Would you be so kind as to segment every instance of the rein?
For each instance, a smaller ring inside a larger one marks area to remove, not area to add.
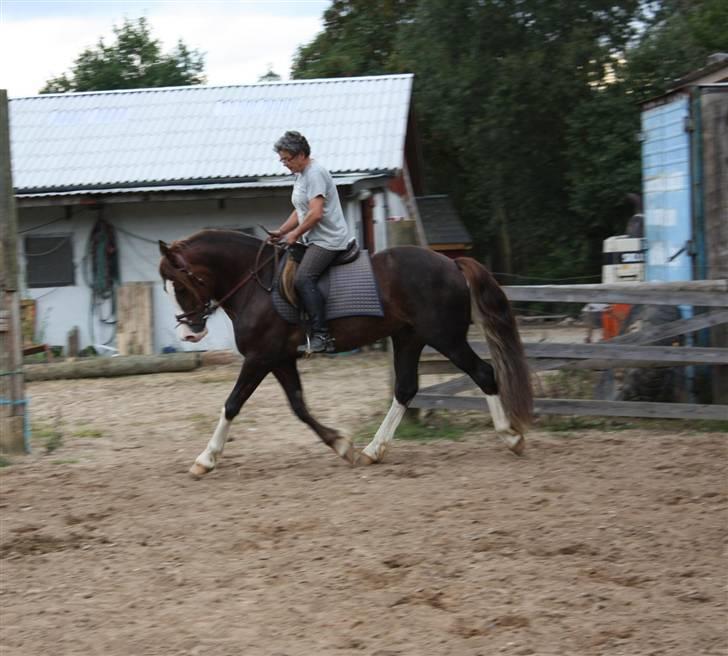
[[[200,324],[207,320],[220,306],[237,292],[248,282],[253,278],[269,294],[273,288],[273,282],[279,259],[279,250],[285,251],[287,247],[279,247],[274,245],[274,253],[261,263],[260,259],[263,251],[268,242],[263,241],[257,252],[253,269],[221,298],[216,301],[211,298],[194,310],[175,315],[175,319],[181,324],[192,326],[191,317],[198,316]],[[270,262],[275,262],[273,278],[269,287],[265,286],[260,278],[259,274]],[[180,270],[200,285],[204,285],[204,281],[186,268]]]

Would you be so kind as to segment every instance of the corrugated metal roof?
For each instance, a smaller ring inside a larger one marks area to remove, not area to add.
[[[166,184],[150,186],[140,186],[134,185],[121,187],[99,188],[85,188],[81,187],[72,190],[27,192],[16,194],[16,197],[25,199],[92,195],[96,196],[103,195],[165,193],[205,191],[228,191],[242,189],[255,189],[292,187],[294,179],[291,174],[284,177],[267,177],[247,182],[233,182],[227,183],[213,182],[201,184]],[[333,179],[337,187],[351,185],[364,179],[370,180],[386,176],[363,172],[358,173],[334,174]]]
[[[394,170],[403,168],[404,144],[413,78],[412,74],[307,80],[232,86],[196,86],[139,90],[40,95],[10,100],[10,124],[14,187],[19,193],[37,190],[92,188],[119,184],[124,186],[206,180],[223,181],[278,176],[286,173],[271,147],[286,129],[295,129],[307,136],[314,155],[333,173]]]
[[[441,244],[472,244],[472,238],[469,232],[461,220],[455,208],[447,195],[417,196],[416,201],[428,244],[432,245]]]

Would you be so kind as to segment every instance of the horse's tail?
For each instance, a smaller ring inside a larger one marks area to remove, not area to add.
[[[470,290],[472,318],[474,322],[480,322],[488,344],[495,372],[496,381],[503,406],[513,429],[523,435],[531,423],[533,410],[533,400],[529,369],[513,312],[507,297],[495,279],[488,270],[475,260],[468,257],[461,257],[454,260],[466,279]]]

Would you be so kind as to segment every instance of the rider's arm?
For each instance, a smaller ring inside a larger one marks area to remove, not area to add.
[[[300,225],[297,225],[291,232],[291,237],[297,239],[310,230],[322,219],[324,211],[324,196],[316,196],[309,201],[309,209]]]
[[[297,214],[296,210],[294,209],[282,226],[277,230],[272,232],[275,234],[277,233],[277,236],[282,236],[288,233],[292,230],[297,227],[298,223]]]

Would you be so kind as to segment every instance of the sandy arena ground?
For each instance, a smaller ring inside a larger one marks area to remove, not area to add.
[[[612,655],[692,656],[728,653],[725,552],[728,518],[725,433],[698,432],[678,423],[617,430],[606,421],[601,428],[553,433],[541,422],[529,436],[527,456],[518,459],[496,440],[489,427],[474,425],[460,441],[395,441],[384,465],[350,469],[293,416],[274,378],[266,379],[235,423],[219,470],[198,481],[185,473],[207,441],[238,369],[231,364],[184,373],[97,380],[39,382],[28,385],[35,436],[35,453],[0,469],[0,577],[0,655],[5,656],[121,655],[304,656],[360,654],[369,656]],[[374,429],[390,405],[385,355],[375,353],[312,360],[301,364],[307,402],[318,419],[351,435]]]

